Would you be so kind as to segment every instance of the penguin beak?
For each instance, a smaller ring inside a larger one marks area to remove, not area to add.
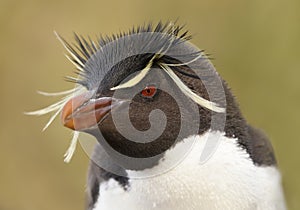
[[[113,107],[118,106],[122,104],[123,100],[113,99],[112,97],[90,98],[91,94],[88,92],[77,96],[69,100],[65,105],[62,110],[61,115],[61,121],[64,126],[74,130],[80,131],[91,128],[97,125],[106,117]]]

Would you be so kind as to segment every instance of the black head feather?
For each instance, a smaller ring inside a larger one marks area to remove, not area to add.
[[[64,39],[62,37],[58,36],[69,53],[69,59],[78,67],[76,73],[80,78],[66,77],[67,81],[74,82],[84,86],[88,89],[91,89],[98,85],[97,81],[102,80],[101,75],[103,75],[113,68],[110,64],[116,65],[120,62],[115,62],[112,58],[118,56],[115,54],[121,54],[124,56],[128,51],[132,51],[135,46],[140,46],[134,50],[138,53],[141,49],[147,51],[151,51],[151,53],[138,54],[129,56],[130,58],[127,63],[132,60],[137,61],[144,66],[154,53],[161,53],[160,61],[164,60],[169,63],[173,62],[178,64],[179,60],[169,59],[166,55],[181,43],[193,38],[189,35],[187,30],[184,30],[184,26],[176,25],[170,22],[164,23],[160,22],[156,25],[150,24],[134,27],[127,32],[121,32],[118,34],[110,36],[100,36],[97,41],[93,41],[90,37],[85,38],[74,33],[75,43],[69,43]],[[177,55],[177,57],[182,57],[183,60],[192,59],[204,51],[199,51],[192,54]],[[115,42],[115,46],[112,47],[108,46]],[[190,75],[187,71],[185,74],[195,77],[195,75]]]

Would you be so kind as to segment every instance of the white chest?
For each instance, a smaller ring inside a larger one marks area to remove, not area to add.
[[[246,152],[238,146],[235,139],[229,139],[220,133],[213,133],[218,137],[222,136],[220,142],[215,152],[207,162],[200,164],[200,156],[204,147],[206,139],[204,134],[202,137],[196,136],[189,137],[186,141],[190,138],[197,138],[196,143],[193,148],[183,161],[176,167],[166,173],[156,176],[143,179],[129,179],[130,187],[125,191],[116,181],[112,179],[100,185],[99,198],[93,210],[177,210],[222,209],[239,210],[243,209],[280,210],[285,209],[284,200],[281,187],[281,179],[278,170],[274,167],[259,167],[254,165]],[[136,177],[136,173],[147,173],[152,170],[156,170],[159,165],[141,172],[127,171]],[[167,152],[165,159],[172,158]],[[175,147],[179,147],[185,143],[180,143]]]

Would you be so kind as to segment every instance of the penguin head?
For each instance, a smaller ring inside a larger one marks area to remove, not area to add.
[[[203,51],[188,44],[189,37],[186,31],[181,32],[182,27],[159,23],[156,27],[149,26],[137,28],[126,34],[122,34],[106,40],[101,39],[98,45],[83,38],[76,36],[77,44],[77,51],[63,40],[64,44],[72,56],[71,61],[78,67],[80,78],[74,81],[88,90],[84,93],[69,100],[63,108],[61,116],[62,123],[67,127],[76,130],[89,133],[97,137],[99,142],[127,156],[138,158],[146,158],[155,156],[163,153],[185,137],[202,133],[211,127],[211,114],[226,112],[220,101],[224,100],[217,90],[213,102],[210,98],[211,92],[207,91],[208,85],[213,91],[217,86],[222,87],[219,77],[212,65]]]

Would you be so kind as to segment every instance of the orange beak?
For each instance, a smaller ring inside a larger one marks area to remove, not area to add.
[[[111,97],[93,98],[89,98],[90,96],[89,91],[73,98],[66,103],[62,110],[61,115],[61,120],[63,125],[73,130],[82,130],[90,128],[98,124],[110,111],[112,107],[112,103],[113,99]]]

